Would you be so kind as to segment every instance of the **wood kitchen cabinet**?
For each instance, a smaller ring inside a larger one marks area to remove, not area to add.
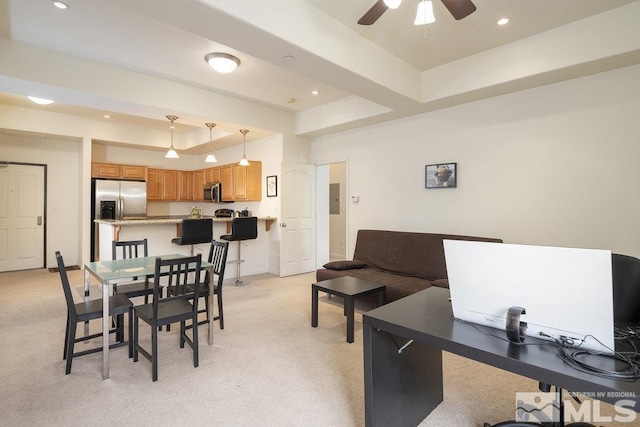
[[[177,201],[189,201],[193,200],[193,195],[194,191],[193,184],[193,173],[190,171],[177,171],[178,177],[178,184]]]
[[[163,195],[162,186],[162,174],[163,170],[149,168],[147,172],[147,200],[149,201],[162,200],[162,193]]]
[[[240,166],[236,164],[233,164],[233,200],[238,201],[260,201],[262,198],[262,163],[258,161],[250,160],[250,166]]]
[[[234,181],[233,164],[226,165],[220,166],[220,181],[222,185],[222,199],[226,201],[230,201],[234,200],[234,194],[235,196],[234,187]]]
[[[197,170],[193,172],[193,184],[192,186],[193,196],[192,200],[197,201],[204,201],[203,193],[203,189],[205,184],[219,181],[219,171],[216,175],[215,170],[219,170],[219,166],[214,168],[208,168]]]
[[[120,171],[121,171],[121,179],[142,180],[146,180],[147,176],[147,167],[143,166],[121,165]]]
[[[220,167],[215,167],[211,168],[211,181],[209,182],[220,182],[221,180],[221,176]]]
[[[147,180],[147,167],[143,166],[102,163],[93,162],[92,165],[92,178],[99,178],[124,179],[135,180]]]
[[[178,200],[178,171],[174,170],[162,170],[162,200],[173,201]]]
[[[147,174],[147,201],[174,201],[178,200],[178,171],[174,170],[154,169],[149,167]]]
[[[197,170],[192,173],[192,177],[193,189],[192,187],[193,195],[193,201],[204,201],[203,193],[203,189],[205,182],[205,169],[202,170]]]

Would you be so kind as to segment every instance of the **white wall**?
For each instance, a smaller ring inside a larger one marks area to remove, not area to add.
[[[82,145],[80,141],[37,137],[23,137],[8,133],[4,135],[0,133],[0,160],[6,161],[30,163],[47,165],[46,206],[46,267],[56,266],[55,251],[61,251],[67,265],[74,265],[80,262],[80,254],[82,246],[80,220],[81,216],[80,195],[82,191],[81,178]]]
[[[504,242],[576,247],[601,248],[640,257],[640,169],[637,162],[640,157],[640,65],[617,70],[454,107],[354,131],[313,139],[312,144],[312,161],[318,165],[349,159],[347,201],[351,195],[360,195],[360,202],[349,206],[348,236],[348,257],[352,256],[357,230],[364,228],[464,234],[503,238]],[[459,174],[457,189],[424,189],[425,164],[457,162]]]

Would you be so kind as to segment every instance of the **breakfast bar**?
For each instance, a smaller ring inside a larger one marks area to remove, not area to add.
[[[94,223],[98,224],[97,242],[96,247],[98,248],[97,255],[100,260],[111,260],[111,242],[115,240],[134,240],[144,238],[148,239],[150,256],[166,253],[183,252],[187,255],[186,249],[172,244],[171,239],[179,236],[182,219],[188,218],[188,216],[150,216],[143,219],[111,220],[96,219]],[[203,216],[203,218],[211,218],[213,222],[213,234],[215,240],[221,235],[230,233],[232,217],[215,217]],[[264,223],[264,227],[260,226],[261,232],[268,232],[276,218],[267,216],[258,218],[259,223]],[[203,248],[203,252],[207,252],[208,248]]]

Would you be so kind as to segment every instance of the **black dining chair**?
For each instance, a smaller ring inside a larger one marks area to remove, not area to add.
[[[206,319],[199,322],[200,325],[206,325],[209,321],[209,293],[212,285],[217,298],[218,312],[218,316],[215,316],[213,320],[219,320],[220,329],[224,329],[223,302],[222,291],[227,255],[229,243],[212,240],[211,243],[208,258],[208,262],[213,264],[214,279],[211,278],[209,271],[206,272],[204,280],[201,286],[200,296],[204,298],[205,304],[205,308],[199,311],[199,313],[206,313]]]
[[[143,257],[148,257],[148,243],[146,238],[141,240],[119,241],[112,241],[112,260],[121,259],[125,259]],[[149,296],[153,295],[153,284],[148,276],[139,281],[137,277],[133,277],[133,282],[119,283],[114,283],[113,288],[113,293],[117,295],[124,295],[130,298],[144,296],[144,303],[147,304]],[[159,297],[162,298],[163,294],[163,287],[161,287]]]
[[[158,381],[158,327],[180,322],[180,331],[179,336],[180,348],[184,348],[185,341],[193,349],[194,368],[198,366],[198,301],[200,297],[200,283],[201,253],[196,256],[164,259],[157,257],[155,265],[153,303],[135,306],[133,310],[134,316],[134,334],[133,356],[134,362],[138,361],[139,352],[152,363],[152,381]],[[139,336],[139,319],[151,326],[151,350],[146,350],[140,345]],[[159,298],[161,277],[167,279],[167,292],[165,298]],[[187,321],[192,325],[192,334],[191,338],[186,335]]]
[[[65,374],[70,374],[73,358],[84,355],[102,351],[102,346],[92,348],[74,353],[75,343],[82,342],[102,336],[102,332],[76,338],[77,324],[86,322],[103,317],[103,299],[97,299],[76,303],[74,301],[63,258],[58,250],[55,254],[67,306],[67,316],[63,357],[66,362]],[[131,313],[133,304],[125,295],[116,295],[109,298],[109,314],[118,318],[116,327],[108,332],[115,333],[117,342],[108,347],[112,348],[129,345],[129,357],[133,357],[133,350]],[[129,316],[128,340],[124,340],[124,314]]]

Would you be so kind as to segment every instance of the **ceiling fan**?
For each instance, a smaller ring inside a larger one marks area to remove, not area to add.
[[[390,8],[394,9],[398,7],[401,1],[402,0],[379,0],[359,19],[358,24],[363,25],[370,25],[376,22],[381,17],[384,12]],[[476,7],[471,0],[441,0],[442,2],[456,20],[462,19],[474,12]]]

